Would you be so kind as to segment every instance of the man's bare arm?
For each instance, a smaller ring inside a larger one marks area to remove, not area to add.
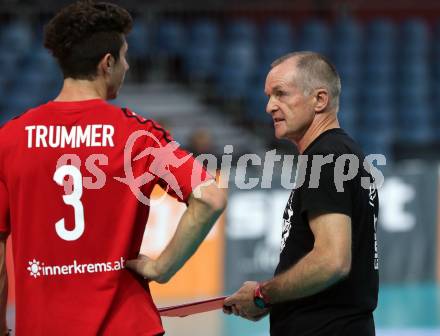
[[[127,261],[127,267],[132,269],[146,278],[161,283],[166,283],[184,264],[195,252],[223,211],[226,206],[226,192],[218,188],[214,182],[210,184],[200,187],[201,197],[197,197],[191,196],[188,202],[188,207],[181,218],[176,231],[170,242],[165,249],[157,259],[153,260],[145,256],[139,256],[139,259]]]
[[[271,304],[301,298],[315,294],[329,287],[348,275],[351,267],[351,218],[341,214],[322,214],[320,215],[309,216],[309,221],[315,240],[313,249],[296,264],[285,272],[266,282],[261,285],[261,292],[269,299]],[[241,288],[230,297],[225,300],[225,313],[232,313],[254,321],[268,312],[259,308],[254,304],[254,292],[258,282],[245,282]]]
[[[315,241],[313,249],[296,264],[288,270],[262,285],[262,290],[270,299],[272,303],[276,303],[300,298],[313,295],[329,287],[348,275],[351,268],[351,251],[352,237],[351,220],[348,215],[334,213],[309,216],[310,227],[314,235]]]

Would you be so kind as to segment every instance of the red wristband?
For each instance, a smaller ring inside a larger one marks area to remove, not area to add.
[[[259,283],[257,287],[255,288],[254,293],[254,303],[260,308],[267,308],[271,306],[270,299],[267,295],[263,294],[262,289],[262,284]]]

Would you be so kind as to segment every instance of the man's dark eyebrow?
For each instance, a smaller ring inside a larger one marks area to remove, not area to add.
[[[276,91],[281,91],[282,89],[280,85],[277,85],[273,87],[269,92],[270,93],[266,93],[266,90],[264,90],[264,93],[268,96],[270,96],[270,94]]]
[[[278,91],[282,91],[283,90],[281,86],[280,85],[276,85],[276,86],[272,88],[272,92]]]

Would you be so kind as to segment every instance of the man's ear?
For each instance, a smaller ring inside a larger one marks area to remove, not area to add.
[[[115,62],[114,58],[113,57],[110,53],[106,53],[108,54],[105,54],[98,65],[98,72],[102,73],[103,74],[111,74],[113,70]]]
[[[329,95],[328,90],[324,88],[320,88],[315,91],[315,110],[316,114],[321,112],[327,108],[330,102],[330,98]]]

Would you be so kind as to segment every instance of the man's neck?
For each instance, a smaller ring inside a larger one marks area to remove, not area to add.
[[[58,101],[80,101],[94,99],[106,99],[106,94],[105,90],[99,81],[82,80],[67,78],[64,81],[63,86],[58,96],[53,100]]]
[[[335,113],[324,113],[317,115],[310,126],[301,138],[293,142],[297,145],[299,153],[303,153],[308,146],[321,134],[330,129],[339,128],[340,126]]]

